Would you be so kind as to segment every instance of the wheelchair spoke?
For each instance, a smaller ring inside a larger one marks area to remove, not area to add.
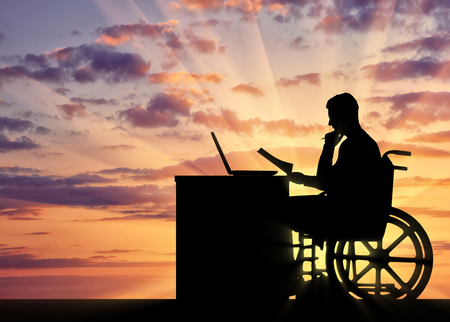
[[[355,276],[354,281],[357,282],[359,280],[371,270],[371,269],[375,267],[369,262],[363,270],[358,274],[356,273],[356,269],[354,272]]]
[[[386,252],[389,253],[396,247],[407,237],[408,237],[408,233],[404,231],[387,249],[386,247]]]
[[[372,254],[373,252],[374,250],[375,252],[376,248],[372,247],[368,241],[362,241],[362,244],[366,247],[369,252],[369,254]],[[377,247],[378,249],[379,244],[377,241]]]
[[[399,277],[397,273],[395,273],[393,269],[389,266],[386,266],[385,268],[387,272],[401,287],[402,288],[409,288],[407,283],[406,283]]]

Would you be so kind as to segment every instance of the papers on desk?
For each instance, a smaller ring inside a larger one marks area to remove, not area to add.
[[[260,154],[279,168],[287,174],[293,173],[292,172],[293,164],[283,161],[275,157],[266,151],[262,148],[260,148],[257,152]]]

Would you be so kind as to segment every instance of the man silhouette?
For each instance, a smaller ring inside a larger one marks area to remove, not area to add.
[[[329,125],[333,127],[334,131],[327,133],[315,176],[309,176],[299,172],[292,173],[288,178],[293,182],[322,190],[323,194],[312,196],[300,196],[290,197],[288,209],[280,214],[280,219],[294,230],[312,234],[321,238],[337,238],[345,236],[349,237],[361,234],[362,230],[369,234],[384,231],[385,223],[383,213],[384,201],[380,199],[382,188],[381,163],[381,157],[379,149],[376,143],[360,126],[358,115],[359,106],[355,98],[349,92],[333,96],[327,103],[329,119]],[[343,136],[347,137],[340,146],[337,160],[334,165],[332,163],[335,147],[342,140]]]

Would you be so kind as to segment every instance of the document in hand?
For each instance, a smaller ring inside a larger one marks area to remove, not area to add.
[[[266,151],[262,148],[260,148],[257,152],[260,154],[279,168],[287,174],[293,173],[292,172],[293,164],[283,161],[275,157]]]

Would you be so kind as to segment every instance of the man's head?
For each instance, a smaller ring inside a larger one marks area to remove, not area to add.
[[[352,128],[359,127],[359,123],[358,112],[359,108],[358,104],[356,100],[351,94],[347,93],[343,93],[335,96],[328,100],[326,107],[327,107],[328,111],[329,119],[330,117],[329,123],[338,133],[347,134]]]

